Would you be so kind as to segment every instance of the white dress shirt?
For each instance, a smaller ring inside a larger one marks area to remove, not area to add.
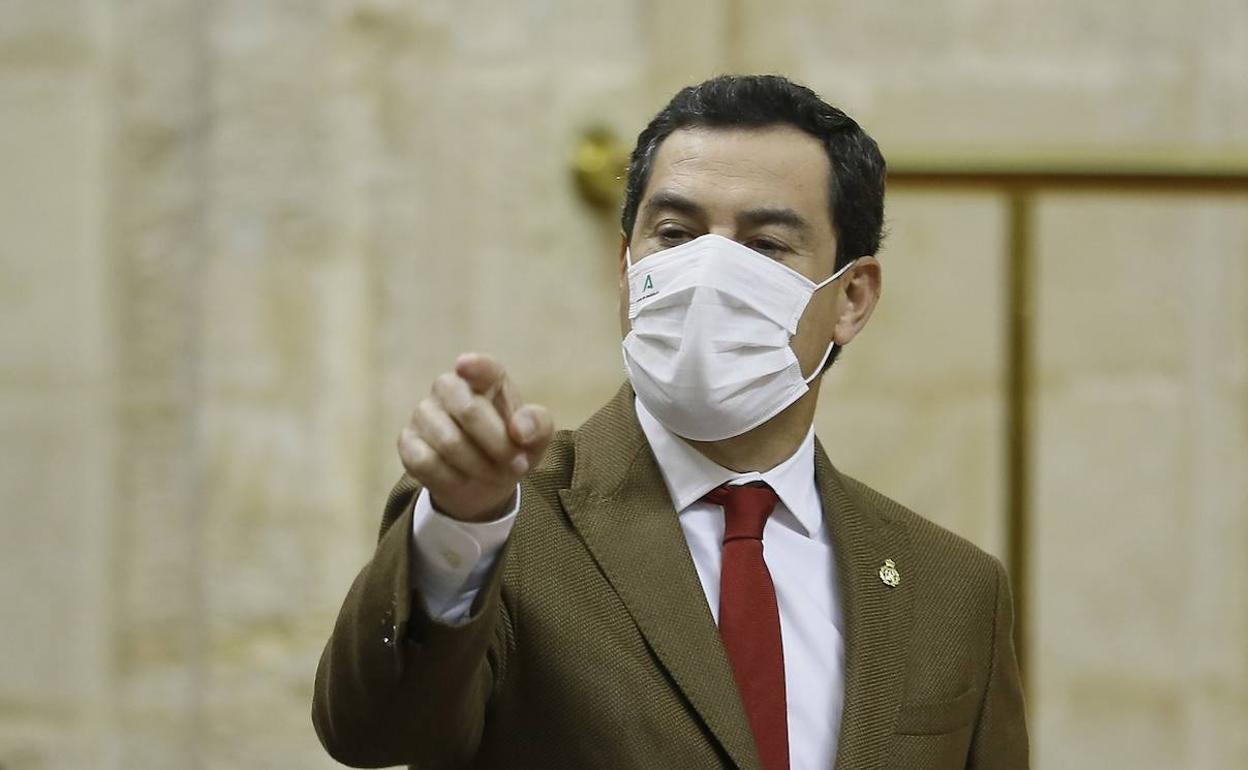
[[[717,465],[663,426],[636,400],[637,417],[655,456],[676,511],[712,615],[718,621],[724,518],[722,507],[701,501],[701,497],[719,485],[765,481],[780,498],[764,529],[764,557],[777,593],[784,658],[791,770],[826,769],[834,764],[844,698],[844,642],[841,607],[836,586],[834,554],[814,476],[814,439],[812,427],[792,457],[766,472],[739,473]],[[422,592],[431,613],[443,623],[462,623],[509,533],[519,507],[519,495],[510,513],[498,520],[481,524],[460,523],[435,511],[426,491],[416,501],[413,529],[413,586]]]

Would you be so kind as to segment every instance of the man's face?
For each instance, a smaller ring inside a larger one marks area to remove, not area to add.
[[[629,241],[633,262],[709,233],[729,238],[775,260],[817,283],[834,273],[837,242],[831,219],[829,193],[831,167],[823,146],[814,137],[788,125],[753,129],[682,129],[671,134],[658,148]],[[809,375],[819,364],[833,335],[841,301],[830,285],[814,294],[791,342],[804,374]],[[620,308],[623,333],[629,332],[626,270],[621,253]]]

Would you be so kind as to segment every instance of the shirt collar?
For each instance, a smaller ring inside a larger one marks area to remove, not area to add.
[[[718,465],[664,426],[635,397],[634,402],[639,422],[655,457],[675,508],[679,514],[713,489],[724,484],[763,481],[773,489],[808,537],[816,537],[822,529],[822,507],[814,480],[814,431],[812,426],[794,453],[781,463],[767,471],[741,473]]]

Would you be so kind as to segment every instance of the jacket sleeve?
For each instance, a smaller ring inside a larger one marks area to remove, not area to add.
[[[505,655],[505,630],[509,625],[501,595],[501,576],[506,547],[474,603],[468,621],[454,627],[433,621],[421,597],[410,588],[412,512],[418,486],[405,477],[389,496],[376,553],[352,584],[320,660],[316,675],[312,719],[322,744],[333,758],[353,767],[380,767],[408,764],[426,769],[465,765],[475,753],[484,727],[484,714]]]
[[[972,741],[967,767],[998,770],[1026,770],[1029,766],[1029,749],[1024,700],[1019,669],[1013,641],[1013,604],[1007,573],[998,561],[996,567],[997,578],[992,651],[989,680]]]

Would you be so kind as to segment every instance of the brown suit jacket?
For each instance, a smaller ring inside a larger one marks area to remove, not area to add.
[[[362,768],[408,764],[420,768],[758,768],[759,761],[723,647],[655,459],[635,417],[632,391],[626,385],[610,403],[575,432],[559,432],[542,463],[523,482],[521,512],[489,583],[478,595],[469,623],[453,628],[434,622],[409,587],[411,514],[417,484],[400,480],[386,506],[377,552],[352,585],[318,667],[312,717],[322,742],[335,759]],[[846,632],[844,705],[836,770],[992,768],[1012,770],[1028,766],[1028,746],[1019,676],[1011,640],[1012,608],[1006,573],[994,558],[834,469],[820,445],[816,448],[816,478],[834,545]],[[902,581],[895,588],[884,584],[878,574],[884,559],[893,559]]]

